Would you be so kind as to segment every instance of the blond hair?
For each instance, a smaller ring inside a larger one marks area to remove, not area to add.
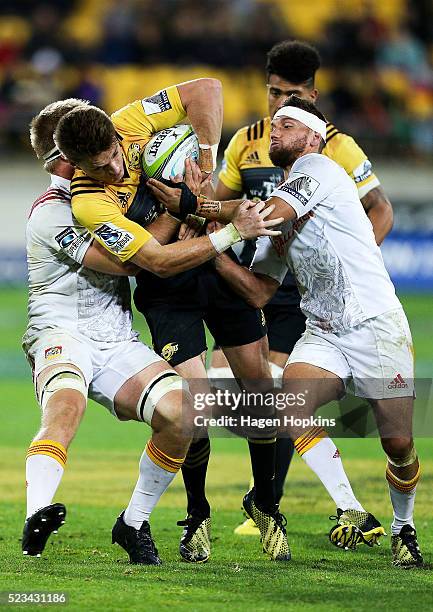
[[[56,147],[53,136],[60,119],[73,110],[79,108],[85,108],[89,105],[88,101],[75,98],[70,98],[54,102],[48,105],[44,108],[31,120],[30,127],[30,141],[33,149],[37,157],[44,160],[48,155]],[[53,159],[45,159],[44,168],[47,172],[53,172],[58,156]]]

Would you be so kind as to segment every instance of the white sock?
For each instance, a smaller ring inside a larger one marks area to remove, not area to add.
[[[355,496],[343,467],[339,452],[333,441],[328,437],[324,437],[310,449],[302,453],[301,457],[319,478],[333,500],[337,508],[344,510],[353,509],[361,511],[365,511]],[[295,449],[298,442],[299,438],[295,444]]]
[[[139,465],[139,476],[129,504],[124,514],[124,522],[138,530],[144,521],[148,521],[151,513],[162,495],[165,491],[176,475],[177,471],[169,471],[158,465],[149,457],[148,450],[148,445],[142,454]]]
[[[415,496],[416,488],[409,493],[404,493],[399,491],[389,484],[389,491],[394,514],[393,521],[391,525],[391,529],[392,535],[398,535],[404,525],[408,524],[415,528],[413,516],[414,510]]]
[[[35,454],[26,458],[27,507],[26,519],[40,509],[51,504],[56,491],[60,483],[65,468],[55,459],[50,456],[42,454]]]

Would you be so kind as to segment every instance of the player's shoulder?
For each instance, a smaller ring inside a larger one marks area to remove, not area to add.
[[[355,139],[350,135],[344,132],[341,132],[333,123],[327,122],[326,143],[323,153],[329,157],[332,158],[338,157],[339,153],[346,154],[353,150],[357,150],[360,148]],[[337,163],[342,163],[337,158]]]
[[[233,136],[233,140],[241,141],[245,143],[248,143],[262,139],[266,136],[266,131],[270,124],[270,118],[266,117],[259,120],[251,124],[244,126],[237,130]]]
[[[338,171],[339,165],[332,159],[320,153],[309,153],[298,158],[292,166],[292,172],[305,172],[317,170],[323,172],[331,172]]]
[[[66,209],[70,208],[71,197],[69,191],[60,187],[52,185],[32,203],[28,216],[28,222],[33,223],[42,218],[51,217]]]
[[[84,196],[88,197],[90,194],[105,193],[105,185],[102,183],[92,178],[87,176],[83,171],[77,170],[74,175],[71,181],[71,197],[75,199],[80,196]]]

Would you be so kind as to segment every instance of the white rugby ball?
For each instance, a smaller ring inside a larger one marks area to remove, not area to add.
[[[199,148],[197,136],[190,125],[176,125],[176,126],[162,130],[155,134],[152,138],[145,146],[142,156],[142,166],[143,172],[147,178],[165,179],[169,180],[178,174],[184,176],[184,169],[185,159],[189,157],[197,162],[199,155]]]

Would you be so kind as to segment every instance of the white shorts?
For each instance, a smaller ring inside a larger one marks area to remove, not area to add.
[[[146,345],[135,339],[105,345],[80,335],[72,336],[69,332],[61,330],[52,330],[43,332],[27,351],[27,356],[30,362],[34,364],[34,384],[42,370],[49,366],[66,363],[70,363],[74,365],[83,373],[88,390],[89,397],[105,407],[115,416],[114,405],[114,399],[117,392],[127,380],[151,364],[165,361]]]
[[[341,378],[345,385],[352,380],[356,396],[373,399],[385,399],[414,396],[414,370],[413,347],[411,334],[406,316],[402,308],[398,308],[366,321],[344,332],[332,333],[325,333],[319,330],[308,328],[297,342],[288,360],[287,364],[303,362],[316,366],[331,372]]]

